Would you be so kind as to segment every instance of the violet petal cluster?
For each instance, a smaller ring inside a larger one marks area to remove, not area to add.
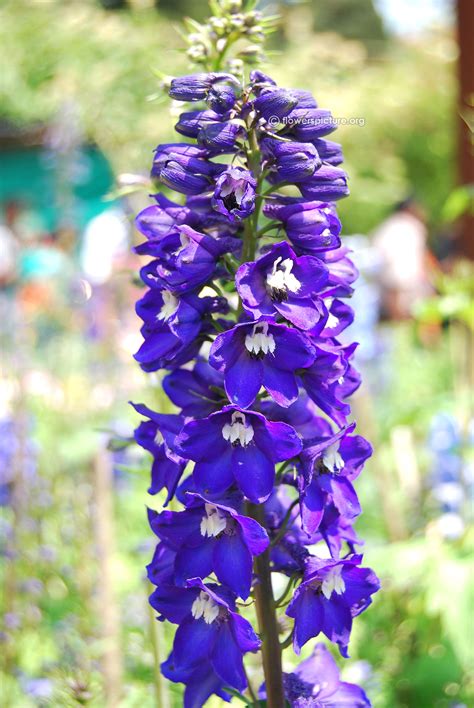
[[[140,403],[134,407],[145,418],[136,431],[136,441],[153,456],[150,494],[160,494],[165,507],[176,496],[182,510],[149,511],[149,523],[158,541],[147,575],[156,588],[150,600],[160,619],[178,625],[171,654],[161,668],[167,679],[185,684],[184,708],[201,707],[212,693],[227,701],[233,690],[242,693],[248,688],[243,662],[246,653],[259,651],[261,640],[246,618],[242,601],[247,601],[260,581],[254,560],[265,553],[272,573],[292,578],[293,595],[278,603],[293,625],[292,636],[296,654],[311,639],[323,635],[347,657],[353,619],[367,608],[380,583],[355,549],[361,543],[352,526],[362,510],[353,484],[371,453],[370,444],[354,431],[348,399],[361,383],[352,361],[356,345],[343,345],[337,337],[353,322],[353,312],[347,302],[358,273],[342,243],[335,201],[349,194],[340,145],[325,138],[337,128],[329,111],[320,108],[309,92],[282,88],[260,71],[253,71],[246,86],[230,74],[211,72],[177,78],[171,83],[170,97],[193,104],[181,114],[175,130],[187,140],[156,147],[151,174],[159,189],[152,203],[136,217],[136,227],[145,239],[135,250],[149,259],[139,273],[146,289],[136,306],[144,342],[134,357],[145,372],[163,371],[162,385],[177,413],[157,413]],[[312,656],[282,678],[287,700],[291,706],[371,705],[361,688],[340,681],[336,664],[324,645],[318,644]]]

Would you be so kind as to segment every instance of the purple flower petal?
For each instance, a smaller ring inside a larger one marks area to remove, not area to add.
[[[173,647],[173,653],[177,667],[188,667],[195,666],[202,662],[203,658],[210,656],[215,644],[218,633],[217,621],[207,624],[204,619],[194,619],[190,614],[180,625],[176,632]]]
[[[302,528],[310,535],[317,531],[324,513],[324,508],[325,496],[317,483],[313,482],[306,489],[301,499],[301,506]]]
[[[161,585],[150,595],[150,604],[156,610],[166,619],[170,622],[178,624],[182,622],[190,613],[192,604],[197,595],[199,594],[197,590],[180,588],[170,585]]]
[[[260,503],[266,500],[272,492],[275,474],[275,469],[273,461],[269,458],[267,453],[262,451],[255,445],[250,445],[246,448],[238,447],[233,450],[233,464],[234,474],[241,490],[249,500],[255,503]]]
[[[286,611],[287,616],[295,618],[295,630],[293,646],[296,653],[300,654],[302,646],[313,637],[316,637],[322,631],[323,625],[324,613],[321,598],[311,587],[303,586],[296,591]]]
[[[216,460],[196,463],[193,473],[193,478],[199,490],[205,494],[207,491],[215,494],[219,494],[227,490],[234,480],[232,453],[232,448],[228,447],[217,457],[218,463],[216,466]]]
[[[244,691],[247,684],[246,678],[243,666],[242,653],[240,649],[237,645],[232,634],[231,627],[229,622],[222,622],[219,627],[215,643],[212,650],[211,657],[211,662],[214,669],[225,685],[232,687],[239,691]]]
[[[235,519],[241,527],[243,539],[249,550],[254,556],[259,555],[266,550],[269,544],[269,540],[267,532],[259,523],[252,518],[240,515],[235,515]]]
[[[249,597],[252,574],[252,557],[247,547],[238,533],[229,535],[224,532],[214,545],[213,566],[217,577],[220,582],[226,585],[238,595],[245,600]]]
[[[265,388],[279,406],[287,407],[295,402],[298,397],[298,387],[294,373],[275,368],[269,365],[264,368],[263,384]]]
[[[243,350],[239,357],[227,371],[225,377],[225,389],[230,400],[241,408],[246,408],[252,404],[256,397],[262,384],[263,378],[263,365],[261,360],[253,359]]]
[[[351,613],[344,601],[333,593],[330,600],[323,603],[324,607],[323,625],[322,630],[329,640],[338,644],[342,656],[348,658],[347,650],[352,626],[352,618]]]
[[[175,564],[175,580],[178,585],[182,585],[191,578],[199,577],[204,579],[214,570],[213,555],[215,544],[214,539],[206,539],[202,538],[200,543],[190,543],[183,545],[176,555]]]

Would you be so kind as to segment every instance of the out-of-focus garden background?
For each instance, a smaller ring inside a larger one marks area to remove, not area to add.
[[[205,0],[4,0],[0,4],[0,373],[1,635],[0,705],[17,708],[36,706],[181,706],[179,687],[157,680],[157,665],[166,657],[171,638],[148,609],[144,567],[154,546],[144,507],[158,503],[147,496],[149,460],[127,445],[138,419],[126,402],[144,400],[163,408],[159,376],[148,382],[131,357],[141,341],[132,302],[137,298],[133,216],[147,199],[146,175],[154,145],[171,139],[178,108],[163,98],[156,71],[176,75],[188,67],[178,26],[184,15],[206,16]],[[358,485],[364,511],[357,528],[366,541],[366,562],[381,575],[383,586],[371,611],[359,617],[343,677],[363,684],[377,708],[450,708],[474,705],[472,523],[474,421],[468,393],[472,380],[474,270],[466,258],[469,188],[459,189],[458,45],[455,6],[448,0],[316,0],[306,3],[266,3],[283,17],[281,27],[271,41],[267,71],[282,85],[308,89],[342,121],[336,139],[343,144],[352,196],[340,204],[344,230],[362,275],[354,305],[357,317],[351,335],[361,343],[358,363],[366,380],[354,403],[360,432],[371,440],[376,451]],[[135,190],[141,173],[145,189]],[[462,120],[472,127],[472,112]]]

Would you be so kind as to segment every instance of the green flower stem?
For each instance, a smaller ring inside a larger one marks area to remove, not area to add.
[[[296,498],[289,507],[282,522],[278,533],[272,541],[271,544],[272,547],[278,543],[285,533],[289,522],[291,517],[292,512],[295,507],[300,501]]]
[[[262,642],[262,656],[267,696],[267,705],[271,708],[285,708],[285,702],[282,672],[281,649],[279,639],[279,634],[271,579],[270,558],[269,549],[254,559],[254,570],[257,580],[254,591],[256,610],[259,632]],[[255,259],[259,215],[263,200],[263,196],[257,196],[254,213],[245,222],[242,255],[242,262],[247,262]],[[248,126],[248,139],[249,143],[247,153],[248,166],[257,181],[257,195],[261,191],[261,187],[264,180],[260,167],[260,153],[255,130]],[[249,502],[246,505],[246,513],[257,521],[261,526],[265,528],[265,518],[263,505],[256,505]],[[242,309],[242,304],[240,300],[239,305],[239,314]]]
[[[257,577],[257,582],[254,589],[254,593],[259,631],[262,642],[262,655],[267,697],[267,705],[271,708],[285,708],[285,701],[282,674],[282,663],[277,620],[271,579],[270,558],[268,548],[264,553],[256,557],[254,563],[254,570]],[[265,522],[263,505],[255,505],[247,502],[247,514],[253,518],[264,527]]]

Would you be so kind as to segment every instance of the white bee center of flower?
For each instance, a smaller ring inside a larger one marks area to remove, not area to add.
[[[325,466],[330,472],[337,473],[344,467],[344,461],[339,452],[339,443],[335,443],[329,446],[325,451],[323,455],[323,462]]]
[[[207,624],[212,624],[219,614],[219,606],[206,592],[202,591],[193,603],[191,608],[192,616],[196,619],[203,618]]]
[[[345,590],[345,584],[341,574],[342,570],[342,566],[335,566],[328,572],[321,586],[322,593],[329,600],[333,591],[340,596]]]
[[[251,334],[247,334],[245,338],[245,347],[250,353],[257,354],[261,352],[265,354],[269,353],[273,354],[276,346],[274,338],[272,334],[268,334],[268,330],[269,326],[267,322],[255,324]]]
[[[254,437],[254,431],[251,425],[246,424],[245,414],[236,411],[232,414],[231,423],[225,424],[222,430],[222,434],[224,439],[229,441],[233,444],[237,442],[244,447],[248,445]]]
[[[179,305],[179,301],[174,294],[169,291],[166,290],[162,291],[163,304],[161,309],[157,316],[157,320],[166,320],[170,318],[176,311]]]
[[[164,439],[162,434],[158,428],[157,430],[154,439],[154,443],[158,445],[159,445],[164,442]]]
[[[301,283],[297,279],[292,273],[294,262],[289,258],[284,260],[280,257],[278,257],[273,264],[271,273],[267,274],[266,279],[267,285],[273,289],[283,291],[289,291],[294,293],[298,292],[301,287]]]
[[[226,528],[227,520],[214,505],[206,503],[205,506],[206,515],[202,518],[200,526],[201,536],[217,537]]]

